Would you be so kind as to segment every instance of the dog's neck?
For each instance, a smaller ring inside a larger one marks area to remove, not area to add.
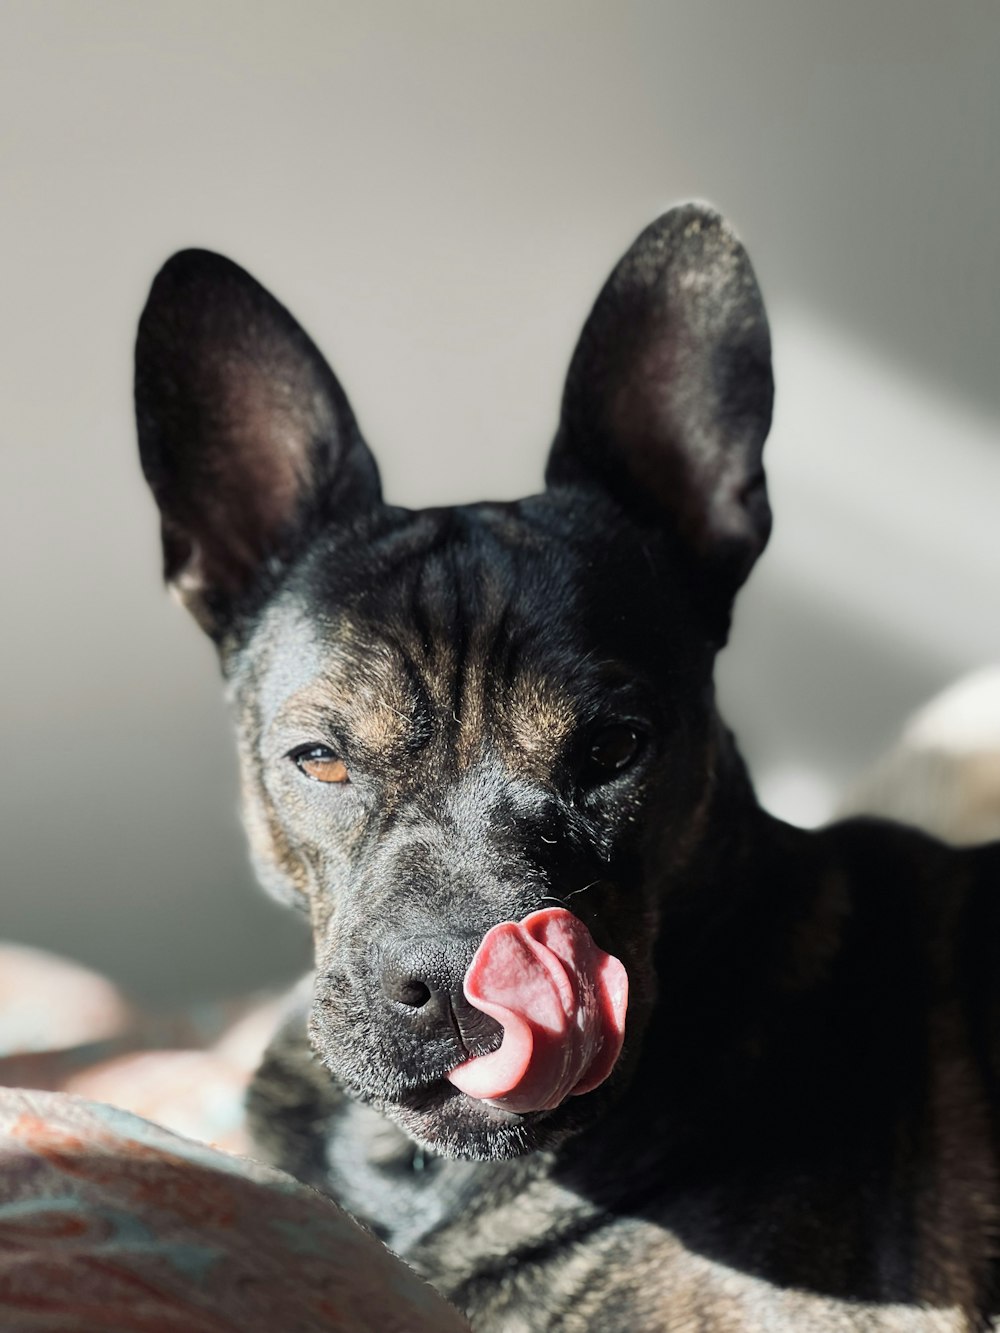
[[[633,1138],[637,1113],[649,1121],[647,1142],[656,1144],[656,1164],[648,1151],[636,1171],[652,1182],[661,1168],[672,1173],[707,1151],[722,1160],[745,1149],[759,1155],[763,1139],[782,1135],[791,1121],[808,1134],[803,1116],[817,1115],[815,1132],[836,1113],[840,1027],[852,1019],[837,1018],[843,984],[844,925],[852,912],[843,876],[820,845],[821,836],[789,825],[768,814],[758,803],[745,764],[721,722],[714,783],[697,846],[664,877],[656,965],[658,994],[629,1090],[594,1131],[564,1145],[566,1162],[607,1154],[611,1173],[619,1179],[630,1152],[618,1153],[613,1125],[620,1118]],[[851,964],[851,982],[864,989],[874,980]],[[852,1051],[863,1037],[854,1033]]]

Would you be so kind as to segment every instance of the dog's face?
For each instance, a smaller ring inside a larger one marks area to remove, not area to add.
[[[615,270],[592,311],[571,366],[545,493],[517,503],[411,513],[382,503],[375,466],[334,375],[292,317],[243,271],[217,256],[188,251],[171,260],[156,280],[139,329],[136,402],[144,468],[162,511],[167,576],[219,647],[237,718],[246,825],[263,883],[310,914],[318,966],[311,1029],[315,1050],[347,1089],[393,1116],[416,1140],[450,1154],[497,1158],[551,1144],[588,1121],[627,1086],[656,994],[654,951],[662,897],[699,840],[712,791],[716,730],[710,675],[735,592],[766,540],[770,522],[759,459],[771,408],[767,323],[748,259],[724,222],[692,205],[668,214],[643,234]],[[463,998],[462,981],[478,942],[492,926],[548,906],[567,906],[629,971],[631,996],[625,1050],[607,1084],[548,1111],[517,1114],[469,1097],[445,1080],[459,1062],[498,1046],[501,1029]]]

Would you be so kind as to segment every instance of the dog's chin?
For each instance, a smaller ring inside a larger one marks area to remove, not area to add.
[[[379,1110],[393,1120],[420,1146],[440,1156],[483,1161],[512,1159],[535,1151],[557,1147],[575,1128],[564,1106],[551,1111],[516,1113],[471,1097],[442,1080],[424,1088],[408,1092],[397,1100],[373,1099]]]

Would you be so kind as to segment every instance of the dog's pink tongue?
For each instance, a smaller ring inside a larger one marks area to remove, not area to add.
[[[584,923],[562,908],[537,911],[520,923],[504,922],[492,928],[484,937],[465,976],[464,989],[467,1001],[502,1024],[505,1033],[499,1050],[467,1061],[447,1075],[451,1083],[467,1094],[519,1113],[555,1108],[568,1096],[588,1092],[609,1077],[623,1043],[628,985],[627,973],[620,960],[598,949]]]

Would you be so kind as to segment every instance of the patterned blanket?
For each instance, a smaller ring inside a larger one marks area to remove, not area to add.
[[[5,1333],[461,1333],[469,1328],[458,1314],[333,1203],[278,1171],[170,1132],[125,1110],[60,1091],[18,1090],[13,1082],[87,1090],[91,1096],[159,1111],[198,1137],[242,1146],[241,1096],[245,1083],[276,1014],[274,1000],[237,1006],[237,1020],[226,1025],[224,1013],[189,1017],[165,1026],[177,1038],[207,1031],[213,1039],[204,1049],[152,1049],[165,1024],[139,1017],[106,981],[58,959],[28,950],[0,947],[0,1085],[0,1158],[0,1329]]]

